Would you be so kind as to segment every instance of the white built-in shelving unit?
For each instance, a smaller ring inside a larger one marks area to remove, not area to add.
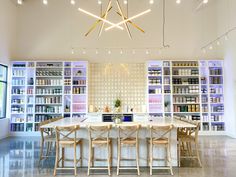
[[[88,112],[88,63],[84,61],[62,62],[41,62],[13,61],[11,68],[11,119],[11,132],[38,132],[39,122],[57,117],[79,117],[83,116]]]
[[[201,122],[201,134],[216,135],[224,134],[225,130],[224,111],[224,98],[223,93],[224,89],[223,80],[223,60],[185,61],[162,61],[149,61],[147,64],[147,99],[148,113],[152,116],[157,118],[179,116],[187,118],[185,119],[197,120]]]

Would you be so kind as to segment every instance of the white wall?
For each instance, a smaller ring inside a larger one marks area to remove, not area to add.
[[[14,45],[16,37],[16,8],[14,4],[9,0],[0,0],[0,48],[0,63],[8,65],[9,64],[9,60],[12,56],[13,51],[14,49]],[[9,132],[9,115],[7,119],[0,119],[0,139],[8,136]],[[7,115],[9,114],[9,108],[8,106],[8,111]]]
[[[225,60],[225,108],[226,128],[227,134],[235,138],[236,138],[236,69],[235,71],[236,65],[236,31],[233,31],[233,32],[229,34],[229,40],[227,41],[222,40],[222,46],[218,50],[219,55],[223,55]],[[234,0],[217,0],[217,10],[218,28],[217,26],[218,31],[218,35],[220,35],[224,33],[228,30],[233,27],[236,27],[236,1]]]

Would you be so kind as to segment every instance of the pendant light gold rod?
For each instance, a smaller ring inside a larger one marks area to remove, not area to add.
[[[111,0],[109,0],[109,2],[106,9],[105,14],[103,18],[104,19],[106,20],[107,18],[108,13],[111,6]],[[102,33],[105,23],[103,20],[99,33],[98,37],[99,36],[100,37]]]
[[[114,26],[113,29],[115,27],[119,29],[124,30],[124,28],[117,24],[115,24],[98,16],[91,13],[83,9],[79,8],[78,9],[79,11],[84,13],[90,16],[105,22],[106,23],[111,24],[109,25]]]
[[[123,20],[123,21],[127,20],[125,18],[122,10],[120,4],[118,0],[116,0],[117,5],[120,13]],[[131,36],[130,30],[127,24],[127,22],[124,23],[124,24],[128,34],[130,38],[131,40],[132,38],[132,34]]]
[[[150,10],[152,9],[148,9],[148,10],[142,12],[127,19],[120,22],[116,24],[114,24],[109,27],[105,29],[107,31],[116,27],[121,27],[119,26],[129,21],[139,17],[152,11]]]

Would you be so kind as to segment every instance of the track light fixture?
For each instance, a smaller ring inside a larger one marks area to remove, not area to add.
[[[17,2],[20,6],[21,5],[23,4],[23,0],[17,0]]]

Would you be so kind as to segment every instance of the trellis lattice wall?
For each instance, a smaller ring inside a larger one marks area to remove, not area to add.
[[[114,102],[117,98],[121,99],[123,111],[127,109],[127,105],[130,108],[134,108],[135,111],[138,112],[142,110],[142,106],[145,105],[145,94],[146,86],[145,68],[145,64],[116,64],[94,63],[90,63],[89,82],[89,105],[92,105],[98,109],[103,110],[107,106],[112,110],[114,106]]]

